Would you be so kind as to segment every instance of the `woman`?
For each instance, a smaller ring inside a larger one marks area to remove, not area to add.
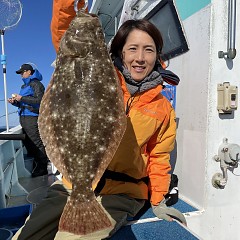
[[[48,196],[31,215],[18,239],[102,239],[110,237],[121,227],[126,224],[129,216],[134,217],[142,208],[147,200],[150,200],[155,215],[166,220],[171,221],[173,217],[185,223],[185,220],[182,214],[173,208],[168,208],[165,204],[165,200],[164,196],[168,193],[170,181],[170,152],[173,151],[176,132],[175,112],[169,102],[161,93],[163,80],[158,70],[161,50],[163,45],[161,34],[153,24],[146,20],[129,20],[122,25],[113,40],[111,46],[110,51],[121,85],[126,108],[126,114],[128,122],[125,134],[114,157],[95,190],[99,202],[103,207],[112,223],[112,227],[96,232],[82,236],[77,236],[73,234],[65,232],[58,232],[58,223],[68,196],[71,192],[71,184],[64,179],[63,182],[57,182],[49,189]]]
[[[121,27],[112,42],[110,52],[117,70],[122,87],[128,120],[128,128],[120,146],[115,156],[108,169],[114,172],[123,172],[136,179],[140,179],[148,176],[149,180],[148,187],[144,180],[140,182],[135,186],[129,186],[129,191],[134,198],[141,199],[148,199],[148,189],[150,193],[150,200],[153,205],[156,205],[162,201],[169,188],[170,178],[169,172],[171,168],[169,161],[169,153],[173,150],[176,132],[175,114],[171,105],[161,94],[163,80],[160,74],[154,69],[157,65],[163,44],[161,34],[153,24],[146,20],[127,20]],[[121,188],[121,183],[126,190],[126,184],[119,181],[111,182],[109,189],[105,186],[100,194],[117,194],[116,189]],[[121,168],[118,168],[116,162],[121,162]],[[108,180],[105,181],[107,186]]]

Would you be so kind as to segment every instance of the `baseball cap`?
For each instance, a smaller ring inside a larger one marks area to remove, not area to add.
[[[21,74],[22,72],[30,70],[32,74],[34,72],[33,67],[29,64],[24,64],[22,65],[21,65],[20,69],[16,71],[17,74]]]

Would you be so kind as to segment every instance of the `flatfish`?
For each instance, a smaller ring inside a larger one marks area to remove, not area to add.
[[[79,11],[70,24],[61,41],[59,50],[56,61],[56,67],[51,80],[42,100],[40,108],[39,123],[39,130],[49,158],[66,179],[72,183],[72,192],[66,204],[59,223],[59,231],[65,231],[81,235],[91,233],[111,226],[111,222],[97,201],[92,188],[100,179],[116,151],[126,128],[126,118],[124,110],[124,105],[121,87],[110,57],[108,53],[99,19],[94,15],[89,14]]]

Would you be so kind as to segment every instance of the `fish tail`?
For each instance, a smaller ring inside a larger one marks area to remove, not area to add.
[[[66,204],[59,223],[59,231],[69,232],[78,235],[84,235],[105,229],[111,227],[112,225],[108,217],[96,199],[86,202],[72,201],[70,196],[70,200]]]

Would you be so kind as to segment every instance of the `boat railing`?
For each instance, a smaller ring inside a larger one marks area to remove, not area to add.
[[[8,199],[12,197],[19,196],[23,196],[29,194],[21,185],[18,180],[19,178],[26,177],[31,177],[31,173],[25,168],[24,159],[24,150],[20,136],[23,137],[22,130],[21,126],[18,126],[11,129],[7,132],[0,133],[0,138],[5,135],[5,140],[0,140],[0,208],[4,208],[7,207]],[[11,133],[13,138],[10,137]]]

